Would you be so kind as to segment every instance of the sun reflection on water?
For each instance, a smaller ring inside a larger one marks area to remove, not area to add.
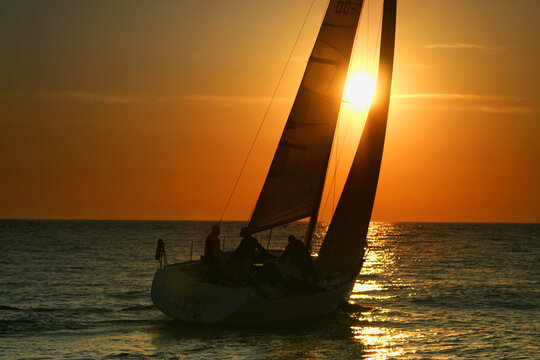
[[[351,304],[362,306],[362,311],[350,315],[360,324],[351,325],[351,331],[354,339],[363,344],[365,350],[363,358],[372,359],[389,359],[403,354],[405,345],[412,334],[403,329],[398,329],[388,326],[393,320],[393,312],[385,301],[396,297],[392,290],[396,287],[409,286],[400,279],[391,277],[395,272],[397,255],[388,244],[395,238],[403,235],[402,230],[398,225],[389,223],[375,223],[371,222],[368,234],[368,246],[362,271],[353,289],[350,299]]]
[[[352,326],[351,329],[354,335],[354,338],[360,341],[367,348],[364,354],[364,358],[371,359],[388,359],[403,354],[404,352],[403,348],[399,347],[404,341],[408,337],[398,331],[382,327],[358,326]]]
[[[394,223],[378,222],[371,222],[367,237],[367,246],[362,271],[358,277],[349,300],[352,310],[348,312],[354,324],[350,326],[351,338],[363,347],[362,358],[373,359],[389,359],[402,355],[406,352],[414,353],[416,349],[410,349],[408,344],[424,337],[412,328],[402,327],[393,327],[392,324],[401,322],[403,315],[398,307],[403,288],[410,290],[410,294],[414,294],[415,290],[413,285],[400,277],[398,270],[400,255],[396,248],[396,241],[409,236],[410,229],[406,226]],[[327,224],[317,228],[314,238],[314,250],[317,251],[324,239],[328,226]]]
[[[351,294],[350,299],[354,300],[355,299],[384,299],[394,297],[389,295],[378,295],[377,291],[378,292],[385,290],[385,286],[381,284],[374,280],[368,280],[356,283],[353,289],[353,293]]]

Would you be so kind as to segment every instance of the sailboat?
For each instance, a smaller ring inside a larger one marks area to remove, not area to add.
[[[352,165],[315,263],[319,277],[316,290],[304,293],[260,292],[252,286],[232,285],[208,281],[204,274],[204,266],[199,260],[169,265],[164,261],[156,272],[152,285],[151,296],[156,307],[164,313],[178,320],[201,323],[260,323],[309,318],[331,312],[348,300],[358,275],[362,268],[367,243],[366,239],[379,176],[388,116],[393,65],[397,0],[384,0],[378,75],[375,93]],[[345,83],[364,0],[330,0],[327,10],[303,77],[264,184],[245,233],[253,234],[302,219],[309,218],[305,241],[306,248],[310,248],[319,213],[325,180]]]

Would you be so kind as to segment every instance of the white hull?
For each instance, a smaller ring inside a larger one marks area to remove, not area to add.
[[[337,309],[343,302],[347,301],[354,285],[355,279],[350,279],[329,289],[314,294],[286,296],[265,296],[258,294],[252,287],[230,287],[199,281],[196,276],[190,275],[190,272],[200,266],[199,261],[188,264],[177,264],[157,270],[152,285],[151,296],[154,303],[159,310],[175,319],[183,321],[212,324],[219,323],[233,323],[237,324],[278,322],[319,316]]]

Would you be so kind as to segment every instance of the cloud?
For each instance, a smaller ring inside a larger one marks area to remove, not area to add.
[[[37,94],[40,98],[49,99],[55,99],[72,100],[91,103],[126,104],[156,102],[184,101],[195,102],[207,102],[221,105],[244,104],[255,104],[257,103],[266,104],[272,99],[269,97],[230,96],[206,94],[176,95],[153,95],[131,94],[102,93],[96,92],[67,91],[59,92],[41,92]],[[273,102],[284,101],[290,101],[292,98],[282,97],[276,97]]]
[[[416,93],[414,94],[400,94],[392,95],[392,99],[405,100],[414,99],[431,100],[435,100],[435,103],[425,103],[416,109],[427,110],[458,111],[470,111],[487,113],[512,114],[536,114],[537,112],[534,108],[520,105],[512,105],[512,103],[522,102],[525,99],[515,96],[493,95],[467,94],[443,93]],[[440,105],[442,100],[442,104],[446,101],[451,101],[452,105]]]
[[[406,63],[402,66],[413,69],[428,68],[432,67],[431,65],[419,63],[417,64],[412,64]]]
[[[119,104],[130,104],[158,102],[176,102],[180,101],[189,102],[211,103],[215,106],[229,106],[245,104],[258,104],[265,105],[269,103],[272,98],[263,96],[231,96],[207,94],[155,95],[108,93],[73,91],[61,91],[57,92],[49,92],[29,93],[42,99],[52,99],[67,100],[90,103]],[[460,111],[472,111],[488,113],[521,114],[536,114],[537,110],[531,107],[514,105],[508,105],[514,102],[521,102],[523,98],[515,96],[468,94],[442,93],[416,93],[412,94],[398,94],[392,95],[392,99],[399,100],[421,99],[438,101],[437,104],[426,104],[417,108],[427,110]],[[29,96],[19,92],[0,92],[0,96],[5,97],[18,96]],[[288,97],[276,97],[273,102],[289,102],[294,99]],[[454,105],[441,105],[440,101],[454,101]],[[477,104],[482,101],[485,104]]]
[[[197,102],[203,102],[226,103],[267,103],[272,99],[269,97],[256,97],[234,96],[215,95],[207,94],[196,94],[192,95],[183,95],[171,96],[166,99],[172,100],[176,99]],[[291,98],[283,97],[276,97],[273,101],[284,101],[291,100]]]
[[[530,107],[518,106],[494,106],[481,105],[477,106],[453,106],[435,107],[439,110],[450,111],[471,111],[487,113],[498,114],[534,114],[538,113],[534,109]]]
[[[58,92],[42,92],[38,93],[39,97],[47,99],[69,99],[83,102],[98,103],[123,104],[134,103],[138,103],[150,101],[151,98],[147,96],[127,94],[117,94],[99,93],[76,91],[62,91]]]
[[[428,49],[468,49],[488,51],[500,51],[508,49],[503,46],[493,46],[477,44],[467,43],[439,43],[437,44],[430,44],[422,46]]]
[[[483,100],[506,101],[518,101],[522,100],[522,98],[514,96],[486,95],[472,94],[432,93],[417,93],[415,94],[398,94],[392,95],[392,99],[430,99],[453,100]]]

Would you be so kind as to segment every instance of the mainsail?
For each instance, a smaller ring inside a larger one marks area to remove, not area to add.
[[[330,271],[359,271],[362,265],[367,233],[377,186],[385,136],[392,78],[395,36],[396,10],[396,0],[385,0],[384,5],[378,78],[375,96],[368,115],[362,136],[348,177],[324,241],[319,252],[318,261],[319,268]]]
[[[317,217],[322,192],[344,86],[362,6],[363,0],[343,1],[331,0],[306,68],[301,84],[264,184],[248,226],[249,232],[253,233],[307,217]]]

